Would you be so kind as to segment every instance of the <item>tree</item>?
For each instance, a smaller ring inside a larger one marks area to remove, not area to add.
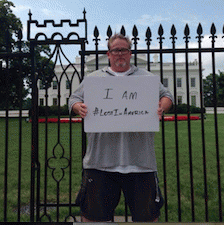
[[[9,7],[14,7],[14,5],[11,1],[4,0],[0,2],[0,52],[12,52],[15,48],[15,41],[13,38],[13,34],[15,34],[22,28],[22,24],[20,20],[13,14],[11,8]],[[0,107],[4,109],[4,106],[10,102],[14,104],[13,100],[14,100],[13,96],[14,96],[16,92],[15,89],[15,85],[12,85],[18,83],[18,79],[14,79],[16,78],[12,75],[15,75],[15,70],[13,73],[13,66],[11,66],[10,70],[6,72],[6,71],[3,66],[7,63],[3,60],[2,62],[1,60],[1,66],[0,93]],[[11,60],[8,60],[8,64],[11,65]],[[10,86],[6,85],[10,83],[11,84]]]
[[[0,73],[1,71],[0,80],[0,109],[4,109],[8,107],[10,109],[14,109],[18,108],[22,99],[22,104],[24,105],[25,100],[29,93],[29,89],[31,82],[31,58],[23,58],[21,65],[20,67],[19,58],[8,59],[8,71],[4,67],[5,62],[0,62]],[[0,1],[0,52],[18,52],[18,45],[15,39],[16,36],[18,36],[19,30],[22,29],[22,24],[19,18],[16,17],[12,12],[11,7],[15,7],[13,3],[7,0]],[[53,63],[46,58],[50,56],[51,51],[49,46],[45,45],[46,46],[36,46],[35,51],[36,65],[39,77],[39,78],[44,80],[46,77],[47,83],[47,87],[49,87],[52,80],[53,74]],[[29,42],[25,41],[22,41],[21,46],[22,52],[27,53],[30,51],[29,46]],[[22,77],[18,76],[20,68],[22,68],[22,72],[21,76]],[[43,56],[43,52],[47,56],[47,57]],[[20,85],[23,87],[21,91]]]
[[[16,17],[12,12],[11,7],[15,7],[13,3],[10,1],[6,0],[2,0],[1,2],[0,0],[0,52],[5,52],[6,50],[6,32],[8,29],[9,33],[9,38],[8,36],[10,42],[14,43],[14,39],[12,37],[14,33],[15,35],[18,31],[18,30],[22,28],[22,24],[19,18]],[[12,45],[10,50],[12,50],[14,46]]]
[[[210,74],[204,79],[203,80],[204,101],[204,103],[206,107],[210,107],[214,106],[214,89],[213,78],[213,74]],[[219,71],[219,74],[215,74],[216,90],[217,107],[218,106],[224,106],[224,72]]]

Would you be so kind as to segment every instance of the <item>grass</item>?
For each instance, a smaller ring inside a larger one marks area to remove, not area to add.
[[[219,222],[218,210],[218,192],[216,151],[214,123],[213,115],[208,115],[205,121],[205,141],[206,163],[208,197],[208,211],[209,221],[214,222]],[[203,153],[201,129],[201,121],[191,121],[191,128],[192,150],[193,177],[194,185],[195,211],[195,218],[196,222],[204,222],[205,220],[204,180],[203,165]],[[181,208],[182,222],[188,222],[192,220],[191,215],[190,167],[189,160],[188,129],[187,121],[179,121],[178,126],[179,162],[180,184]],[[169,221],[178,222],[178,200],[176,162],[176,148],[174,123],[170,122],[165,122],[166,162],[167,187],[168,199],[168,217]],[[162,160],[163,160],[161,144],[161,137],[160,133],[156,133],[156,153],[161,187],[163,190],[163,167]],[[224,160],[223,146],[224,142],[223,138],[224,132],[223,128],[224,124],[224,115],[218,115],[219,138],[220,158],[220,164],[221,168]],[[161,219],[164,223],[164,207],[163,207]],[[221,179],[224,174],[222,168],[221,171]],[[222,189],[222,200],[224,195],[223,188]],[[222,179],[222,187],[224,183]]]
[[[7,199],[7,221],[17,221],[18,189],[18,172],[19,168],[18,164],[19,154],[19,119],[9,118],[8,161],[8,176]],[[216,161],[216,155],[214,121],[214,115],[207,115],[205,122],[205,141],[207,182],[208,196],[208,214],[210,222],[219,222],[218,205],[218,189]],[[191,121],[191,128],[193,177],[194,185],[194,192],[195,222],[205,222],[204,178],[203,169],[203,154],[201,128],[201,121]],[[188,222],[192,221],[191,214],[191,200],[190,177],[189,155],[188,138],[188,130],[187,121],[178,121],[178,142],[181,205],[181,218],[182,222]],[[178,222],[178,202],[176,158],[175,122],[165,122],[166,164],[168,214],[168,222]],[[29,217],[24,208],[29,206],[30,197],[31,137],[31,124],[26,122],[23,118],[22,125],[22,165],[21,169],[22,173],[21,186],[21,206],[22,208],[21,221],[29,221]],[[47,140],[48,148],[47,152],[50,166],[58,168],[67,166],[69,162],[65,159],[61,160],[56,160],[52,158],[54,148],[55,154],[59,159],[64,150],[64,157],[69,158],[69,124],[61,124],[59,142],[58,141],[58,124],[48,123],[48,138]],[[80,186],[81,180],[81,124],[72,124],[72,156],[71,160],[72,170],[72,202],[74,202]],[[40,177],[40,197],[42,203],[44,201],[45,143],[45,124],[39,124],[39,147]],[[4,176],[5,154],[5,119],[1,117],[0,122],[0,189],[3,194],[4,191]],[[155,144],[157,161],[161,190],[164,191],[163,172],[163,155],[162,148],[161,131],[155,135]],[[57,183],[52,176],[52,169],[47,168],[47,201],[53,203],[57,202]],[[69,203],[69,168],[64,169],[65,175],[59,184],[60,192],[59,199],[61,203]],[[224,133],[224,115],[219,114],[218,117],[220,160],[221,169],[224,164],[224,150],[223,152],[224,141],[223,137]],[[0,221],[4,221],[4,195],[0,195]],[[124,215],[124,200],[123,196],[116,210],[115,215]],[[69,207],[60,207],[60,221],[64,221],[69,212]],[[48,213],[53,221],[56,221],[56,209],[52,208]],[[59,180],[62,176],[62,169],[56,169],[53,176]],[[165,206],[161,211],[160,222],[165,222]],[[224,173],[222,169],[221,170],[222,192],[222,201],[223,199],[223,187],[224,183],[223,179]],[[72,207],[72,214],[79,215],[79,209],[76,207]],[[48,221],[45,215],[41,222]]]

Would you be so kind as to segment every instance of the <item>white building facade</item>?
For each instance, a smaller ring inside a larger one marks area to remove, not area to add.
[[[81,69],[80,62],[80,58],[76,56],[76,60],[75,64],[69,66],[64,66],[63,67],[57,65],[55,68],[55,76],[51,85],[51,86],[48,90],[47,106],[59,105],[59,97],[61,106],[68,104],[68,100],[71,93],[78,87],[79,83],[78,73],[80,74]],[[200,107],[200,86],[199,65],[196,59],[194,62],[189,63],[188,67],[189,73],[189,81],[190,105]],[[176,86],[177,100],[176,104],[187,104],[187,93],[186,70],[186,63],[176,63]],[[174,94],[173,67],[173,63],[163,63],[163,85],[166,87]],[[86,59],[85,70],[85,74],[91,73],[96,70],[95,63],[95,56],[87,56]],[[150,68],[152,73],[160,76],[160,64],[158,61],[158,56],[154,54],[153,60],[150,64]],[[38,84],[39,90],[39,105],[46,106],[46,91],[42,87],[40,80]],[[138,67],[147,69],[147,61],[145,56],[138,56],[137,63]],[[100,55],[99,58],[99,69],[104,67],[108,65],[108,60],[106,55]],[[132,58],[131,63],[134,64],[134,60]],[[70,81],[71,83],[71,92],[70,89]]]

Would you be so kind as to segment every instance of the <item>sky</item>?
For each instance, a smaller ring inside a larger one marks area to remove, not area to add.
[[[64,19],[70,19],[74,24],[77,19],[83,19],[83,12],[85,8],[88,27],[88,41],[87,50],[94,50],[93,36],[93,32],[96,25],[100,34],[99,49],[106,50],[107,29],[110,24],[113,33],[120,32],[121,27],[124,26],[128,36],[132,39],[132,32],[134,25],[137,27],[139,36],[138,48],[142,49],[146,48],[145,39],[145,34],[148,27],[150,27],[152,34],[151,48],[159,49],[158,36],[158,27],[162,24],[165,38],[164,43],[164,48],[171,48],[172,44],[170,38],[170,31],[173,23],[177,31],[176,48],[183,48],[185,45],[184,38],[184,29],[187,23],[190,29],[190,40],[189,47],[196,48],[198,44],[196,37],[197,26],[201,23],[203,30],[203,37],[202,47],[211,47],[210,29],[213,22],[216,27],[216,37],[215,47],[224,47],[223,29],[224,21],[224,0],[203,0],[187,1],[181,0],[177,1],[173,0],[115,0],[111,1],[103,0],[12,0],[15,6],[12,11],[23,22],[23,29],[24,39],[26,39],[27,33],[27,23],[29,10],[31,10],[33,20],[38,20],[40,24],[45,20],[54,20],[58,23]],[[67,27],[63,28],[38,28],[33,27],[31,35],[35,35],[35,32],[44,32],[50,35],[53,32],[60,32],[64,34],[74,31],[83,34],[83,27],[75,29]],[[207,76],[212,72],[211,63],[211,54],[205,53],[203,56],[203,76]],[[75,61],[75,57],[79,55],[78,51],[81,50],[77,47],[65,47],[65,53],[71,61]],[[223,52],[216,54],[216,71],[220,70],[224,71],[223,62]],[[178,54],[176,58],[178,62],[184,62],[184,54]],[[190,62],[198,58],[198,54],[190,54]],[[171,62],[172,58],[168,56],[164,59]]]

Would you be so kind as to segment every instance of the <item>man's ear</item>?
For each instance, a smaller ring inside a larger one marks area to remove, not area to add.
[[[111,56],[109,51],[106,52],[108,53],[106,53],[109,60],[110,60],[110,56]]]

